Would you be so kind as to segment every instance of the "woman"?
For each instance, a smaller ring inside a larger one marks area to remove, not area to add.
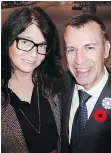
[[[3,26],[2,31],[2,120],[1,118],[2,126],[2,130],[1,132],[2,136],[1,141],[2,149],[2,153],[55,153],[60,151],[60,92],[62,87],[61,76],[60,56],[59,49],[58,36],[54,25],[46,13],[39,7],[33,8],[23,8],[12,13]]]

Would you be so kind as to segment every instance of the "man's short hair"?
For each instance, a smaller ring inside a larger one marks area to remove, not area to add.
[[[100,27],[103,37],[107,40],[108,40],[108,37],[104,23],[102,22],[100,18],[94,15],[90,14],[86,13],[88,14],[82,14],[75,16],[72,17],[66,25],[66,27],[69,25],[73,27],[79,28],[83,26],[92,21],[96,22]]]

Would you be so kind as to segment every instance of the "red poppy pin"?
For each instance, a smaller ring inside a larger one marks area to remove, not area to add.
[[[103,109],[99,109],[95,111],[94,115],[94,119],[98,122],[103,122],[107,119],[107,115],[106,111],[103,110]]]

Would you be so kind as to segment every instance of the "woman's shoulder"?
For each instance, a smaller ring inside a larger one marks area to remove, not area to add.
[[[7,83],[3,78],[1,81],[1,105],[3,105],[3,106],[7,103],[9,96],[8,91],[8,87]]]

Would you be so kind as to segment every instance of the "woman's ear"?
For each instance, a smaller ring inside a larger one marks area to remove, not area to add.
[[[105,43],[105,58],[108,58],[110,50],[110,43],[111,42],[107,41]]]

